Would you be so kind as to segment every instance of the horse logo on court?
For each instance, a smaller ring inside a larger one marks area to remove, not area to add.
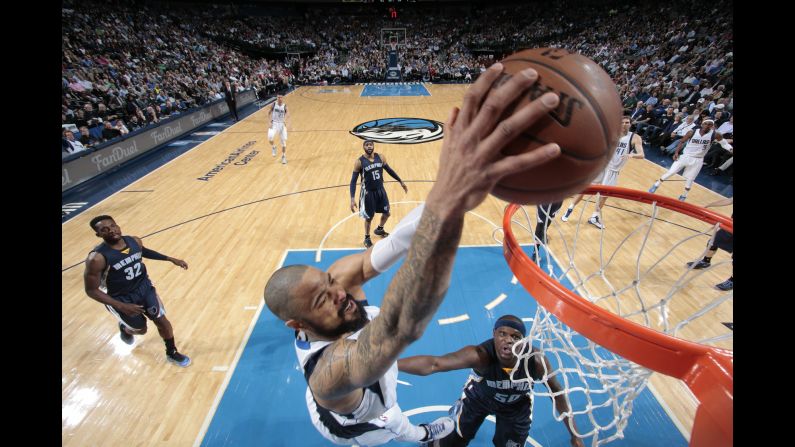
[[[386,118],[369,121],[358,125],[349,132],[359,138],[372,140],[379,143],[398,144],[415,144],[424,143],[441,139],[443,136],[443,124],[433,120],[415,118]]]

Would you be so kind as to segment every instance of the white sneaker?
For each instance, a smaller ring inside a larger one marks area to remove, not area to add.
[[[281,162],[283,164],[287,164],[287,160],[285,155],[282,155]]]
[[[428,433],[428,438],[420,442],[421,446],[439,445],[433,441],[437,441],[451,434],[455,428],[455,422],[449,416],[443,416],[428,424],[419,424],[426,428]]]
[[[561,220],[564,222],[566,222],[570,219],[569,218],[573,211],[573,208],[568,208],[565,213],[561,216]]]
[[[274,158],[277,154],[276,148],[274,147],[272,147],[272,155]]]
[[[598,217],[594,216],[592,216],[588,221],[588,223],[593,225],[600,229],[604,229],[605,228],[603,224],[600,221]]]

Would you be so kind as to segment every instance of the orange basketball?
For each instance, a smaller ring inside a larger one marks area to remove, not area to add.
[[[561,154],[558,158],[539,167],[502,178],[490,193],[503,200],[521,204],[533,204],[557,202],[584,189],[603,171],[617,145],[620,131],[623,108],[615,85],[608,74],[591,59],[558,48],[540,48],[525,50],[512,54],[501,61],[504,66],[504,74],[509,76],[532,66],[539,74],[537,82],[529,88],[528,93],[515,102],[506,112],[507,117],[516,107],[521,107],[549,91],[557,93],[560,99],[559,106],[526,130],[503,149],[503,154],[517,154],[531,151],[548,143],[557,143],[561,149]]]

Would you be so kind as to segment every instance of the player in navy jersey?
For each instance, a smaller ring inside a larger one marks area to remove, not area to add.
[[[521,379],[527,379],[526,371],[531,371],[532,379],[537,381],[554,371],[548,359],[533,346],[533,351],[539,353],[523,359],[512,380],[509,374],[518,361],[511,348],[526,335],[526,328],[521,319],[512,315],[503,315],[495,323],[492,338],[477,345],[469,345],[457,351],[441,356],[422,355],[403,358],[398,361],[399,371],[423,376],[440,372],[472,368],[469,378],[465,384],[461,397],[450,410],[456,420],[456,431],[440,441],[440,446],[466,446],[475,436],[482,423],[488,415],[496,415],[496,426],[493,444],[499,447],[525,445],[532,421],[533,400],[532,383]],[[571,412],[569,405],[561,392],[562,388],[555,377],[547,377],[546,384],[552,393],[557,394],[554,400],[557,411],[562,414]],[[574,420],[569,416],[564,416],[563,420],[571,435],[571,446],[583,447],[583,441],[575,435]]]
[[[732,266],[733,264],[733,234],[721,229],[716,232],[714,239],[710,239],[710,244],[706,253],[700,260],[686,263],[687,267],[698,270],[711,267],[711,260],[719,248],[727,252],[732,254]],[[733,197],[716,200],[704,206],[705,208],[732,205],[733,203]],[[725,281],[714,286],[720,290],[725,291],[733,290],[733,274]]]
[[[388,236],[383,227],[390,216],[388,196],[383,186],[383,170],[400,183],[406,193],[407,187],[397,174],[387,163],[385,156],[374,152],[374,142],[366,139],[363,144],[365,155],[361,156],[356,160],[350,184],[350,195],[351,199],[350,206],[352,212],[356,211],[357,204],[354,198],[357,180],[360,174],[363,179],[360,194],[359,212],[361,217],[365,219],[365,235],[364,244],[367,249],[373,244],[370,238],[370,228],[373,217],[377,213],[381,214],[380,225],[374,230],[374,234],[384,237]]]
[[[397,359],[406,347],[421,337],[449,287],[454,259],[461,237],[466,213],[482,203],[499,180],[507,176],[541,166],[560,155],[560,147],[554,143],[518,155],[506,154],[501,149],[559,104],[559,96],[549,92],[502,117],[503,111],[528,89],[539,77],[533,69],[522,70],[501,84],[495,83],[504,70],[499,61],[482,73],[469,89],[461,109],[453,107],[447,120],[436,179],[423,206],[413,211],[394,228],[391,234],[364,251],[339,258],[325,272],[309,265],[288,265],[274,272],[266,284],[263,298],[270,311],[295,332],[294,344],[307,384],[305,398],[313,424],[324,437],[338,444],[379,445],[392,439],[425,442],[443,437],[452,431],[452,420],[446,417],[420,429],[408,425],[396,402]],[[405,261],[396,272],[381,301],[380,311],[368,308],[364,301],[362,285],[404,257]],[[290,445],[301,445],[301,440],[290,436]]]
[[[165,309],[149,278],[142,258],[168,261],[187,270],[188,266],[185,261],[169,257],[144,247],[140,238],[133,236],[123,236],[121,230],[112,217],[105,215],[94,217],[90,222],[90,226],[104,242],[94,248],[88,255],[84,277],[85,290],[88,296],[105,305],[108,310],[118,318],[121,339],[128,344],[133,344],[133,335],[144,335],[148,329],[145,317],[153,321],[165,343],[167,360],[182,367],[188,367],[191,362],[190,358],[178,352],[175,343],[172,325],[165,315]]]
[[[537,221],[534,233],[535,236],[534,241],[535,251],[538,252],[538,248],[540,244],[546,245],[548,240],[547,235],[547,231],[549,224],[552,222],[557,212],[561,209],[563,201],[537,205]]]

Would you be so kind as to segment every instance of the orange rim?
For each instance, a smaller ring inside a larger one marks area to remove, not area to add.
[[[691,436],[691,446],[732,445],[733,437],[733,351],[699,344],[668,335],[625,319],[580,297],[545,272],[528,257],[515,238],[511,226],[511,218],[521,206],[511,203],[506,209],[503,221],[504,237],[504,257],[519,281],[539,304],[571,328],[595,343],[633,362],[652,370],[683,380],[700,402]],[[604,196],[615,197],[647,203],[670,209],[722,228],[733,233],[733,219],[697,206],[654,194],[618,187],[592,185],[581,193],[592,195],[598,193]]]

